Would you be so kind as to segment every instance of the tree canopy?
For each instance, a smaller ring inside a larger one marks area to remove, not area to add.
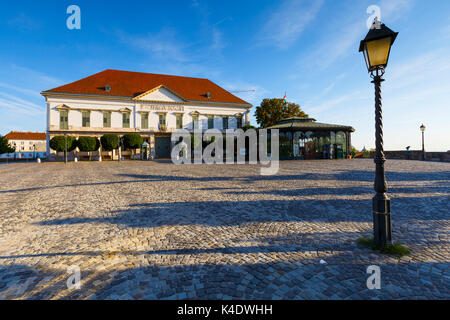
[[[79,147],[80,151],[85,152],[97,151],[99,149],[100,145],[100,143],[98,139],[94,137],[83,136],[78,139],[78,149]]]
[[[135,133],[128,133],[123,136],[123,140],[125,148],[130,149],[139,149],[143,142],[143,138],[139,134]]]
[[[65,137],[63,136],[54,136],[50,141],[50,148],[58,152],[64,152],[65,150]],[[73,151],[77,146],[77,141],[75,137],[71,136],[67,136],[67,151]]]
[[[261,103],[261,105],[256,107],[256,119],[258,124],[263,128],[269,127],[275,125],[284,119],[292,117],[309,117],[306,113],[302,111],[299,105],[291,102],[286,102],[282,99],[272,98],[274,99],[264,99]]]
[[[13,153],[15,151],[14,148],[12,148],[8,141],[5,137],[0,135],[0,154],[9,153]]]
[[[119,144],[119,136],[115,134],[104,134],[101,138],[101,143],[103,150],[107,151],[111,151],[118,148]]]

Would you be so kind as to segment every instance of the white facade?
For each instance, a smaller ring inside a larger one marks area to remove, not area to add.
[[[224,122],[223,118],[228,117],[228,129],[238,128],[238,118],[242,118],[242,126],[250,123],[250,111],[251,105],[247,104],[207,102],[196,102],[186,101],[167,88],[161,86],[134,98],[68,94],[44,92],[47,105],[47,154],[51,152],[48,141],[54,136],[66,134],[77,136],[86,135],[98,137],[106,133],[115,133],[120,135],[131,132],[140,133],[144,138],[148,137],[151,146],[155,136],[168,136],[177,129],[177,114],[182,114],[182,129],[194,130],[193,119],[198,116],[198,127],[204,130],[208,129],[208,117],[213,117],[214,128],[222,130]],[[104,127],[104,112],[110,112],[111,118],[110,127]],[[148,114],[148,128],[142,128],[142,114]],[[64,121],[61,121],[61,114],[68,114],[68,126],[64,129]],[[123,123],[124,114],[129,114],[130,121],[128,129]],[[90,115],[88,124],[83,125],[82,112]],[[166,120],[165,125],[160,126],[160,115],[165,115]]]

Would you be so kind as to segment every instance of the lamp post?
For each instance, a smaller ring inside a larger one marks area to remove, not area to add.
[[[66,165],[68,162],[67,155],[68,157],[67,152],[67,148],[68,150],[67,143],[67,135],[65,132],[64,136],[65,140],[65,146],[64,157],[64,161]]]
[[[119,137],[119,143],[118,156],[118,160],[119,164],[121,160],[122,151],[121,153],[123,146],[123,137]]]
[[[422,133],[422,160],[424,161],[426,160],[425,156],[424,139],[424,132],[426,128],[423,124],[420,127],[420,129]]]
[[[375,88],[375,138],[376,150],[374,160],[376,167],[374,186],[376,193],[373,199],[374,244],[378,246],[384,246],[392,244],[392,240],[390,200],[386,193],[388,189],[385,174],[384,164],[386,159],[383,148],[382,102],[381,91],[381,84],[384,80],[383,77],[388,61],[391,47],[395,40],[398,34],[379,22],[376,17],[374,22],[365,39],[361,41],[359,51],[364,53],[365,60],[368,71],[372,77]]]

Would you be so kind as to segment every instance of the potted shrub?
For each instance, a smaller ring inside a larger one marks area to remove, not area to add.
[[[101,138],[101,146],[103,150],[110,152],[116,149],[118,149],[119,145],[119,136],[115,134],[104,134]]]
[[[90,137],[86,136],[84,137],[80,137],[78,140],[78,147],[80,151],[84,152],[88,152],[89,158],[90,161],[91,159],[91,154],[90,152],[99,150],[100,144],[100,143],[98,139],[94,137]]]
[[[128,133],[123,136],[123,141],[125,148],[132,150],[132,159],[134,159],[135,151],[136,149],[140,148],[143,142],[143,138],[139,134],[135,133]]]
[[[71,152],[75,150],[78,145],[76,138],[72,136],[56,136],[51,139],[50,140],[50,148],[56,151],[57,152],[65,152],[66,150],[66,138],[67,140],[67,152]]]

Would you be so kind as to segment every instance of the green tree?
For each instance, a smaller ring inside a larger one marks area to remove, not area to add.
[[[0,135],[0,154],[9,153],[13,153],[15,151],[14,148],[12,148],[8,141],[5,137]]]
[[[294,103],[286,102],[282,99],[272,98],[274,99],[264,99],[261,103],[261,105],[256,107],[256,111],[255,115],[258,124],[263,128],[269,127],[275,125],[284,119],[292,117],[309,117],[306,113],[302,111],[299,105]]]
[[[115,134],[104,134],[101,138],[101,143],[103,150],[107,151],[111,151],[118,148],[119,144],[119,136]]]
[[[89,153],[89,158],[91,161],[91,154],[90,152],[99,150],[100,145],[100,141],[96,138],[95,137],[83,136],[78,139],[78,147],[80,151]]]
[[[143,140],[142,136],[136,133],[128,133],[123,136],[123,141],[125,148],[133,150],[132,151],[133,155],[133,159],[134,159],[135,151],[135,149],[139,149],[143,142]]]
[[[245,132],[250,129],[256,129],[255,127],[250,124],[246,124],[246,125],[242,127],[242,130]]]
[[[66,137],[67,139],[67,151],[70,152],[76,149],[77,145],[77,141],[75,137],[71,136],[63,137],[65,136],[56,136],[51,139],[50,140],[50,148],[58,152],[64,152],[66,147],[65,142],[66,144]]]

